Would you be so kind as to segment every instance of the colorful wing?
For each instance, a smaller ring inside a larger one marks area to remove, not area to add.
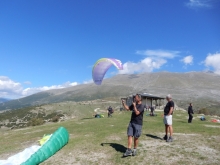
[[[113,65],[119,70],[123,70],[123,66],[120,60],[111,58],[102,58],[98,60],[95,64],[92,71],[93,80],[95,84],[100,85],[101,85],[103,79],[105,75],[109,68]]]

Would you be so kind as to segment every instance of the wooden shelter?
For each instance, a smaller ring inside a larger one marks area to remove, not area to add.
[[[146,106],[146,108],[149,107],[159,107],[159,108],[164,105],[164,101],[165,97],[156,96],[148,93],[142,93],[144,94],[140,94],[142,98],[142,104]],[[126,100],[126,104],[130,106],[132,104],[134,96],[136,95],[134,94],[135,95],[131,95],[125,98],[121,98]]]

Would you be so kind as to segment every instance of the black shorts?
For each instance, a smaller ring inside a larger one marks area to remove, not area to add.
[[[130,136],[137,138],[139,138],[141,135],[142,129],[142,125],[140,125],[133,123],[129,123],[127,130],[127,135]]]

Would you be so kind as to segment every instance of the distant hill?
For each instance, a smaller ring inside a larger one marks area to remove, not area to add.
[[[66,101],[83,101],[99,99],[113,97],[119,98],[120,97],[127,96],[134,93],[149,93],[160,96],[165,96],[170,93],[175,101],[180,107],[185,108],[189,105],[186,103],[193,102],[195,106],[194,107],[198,109],[201,108],[210,108],[214,109],[219,110],[218,107],[220,107],[220,76],[216,74],[208,72],[196,72],[180,73],[160,72],[155,73],[149,73],[126,75],[128,74],[121,75],[117,75],[113,77],[104,80],[101,86],[98,86],[92,83],[88,84],[79,85],[72,87],[61,89],[51,90],[39,93],[23,98],[6,102],[6,103],[0,105],[0,110],[20,108],[22,107]]]
[[[0,98],[0,103],[4,103],[5,102],[10,101],[10,99],[2,98]]]

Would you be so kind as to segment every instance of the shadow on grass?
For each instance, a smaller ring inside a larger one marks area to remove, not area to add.
[[[88,118],[82,118],[81,120],[94,119],[95,119],[95,117],[92,117]]]
[[[154,139],[163,140],[162,138],[154,135],[148,134],[146,134],[146,136]]]
[[[101,143],[101,146],[108,145],[112,147],[113,148],[118,152],[124,153],[125,152],[127,148],[124,146],[120,144],[114,143]]]

